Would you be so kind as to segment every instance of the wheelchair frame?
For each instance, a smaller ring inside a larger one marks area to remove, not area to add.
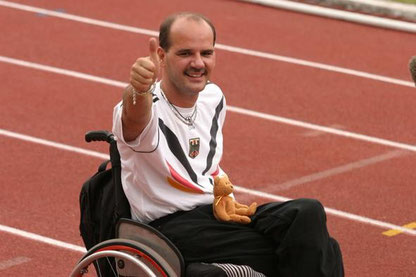
[[[126,276],[185,277],[184,261],[182,256],[179,251],[170,240],[157,230],[150,226],[130,219],[121,217],[118,221],[115,232],[115,238],[103,241],[90,248],[87,252],[78,262],[72,271],[69,277],[76,277],[83,276],[89,273],[92,263],[98,276],[109,276],[104,267],[109,267],[114,276]],[[120,158],[116,142],[114,135],[107,131],[100,130],[86,133],[85,138],[86,142],[99,141],[104,141],[110,144],[110,161],[112,168],[115,203],[115,207],[116,219],[123,213],[118,211],[129,206],[121,184],[121,179]]]

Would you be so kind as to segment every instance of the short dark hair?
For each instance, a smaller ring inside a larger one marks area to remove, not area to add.
[[[161,23],[159,33],[159,46],[165,50],[167,52],[169,49],[171,45],[170,36],[170,30],[172,25],[175,21],[177,19],[181,17],[183,17],[191,19],[197,21],[204,21],[209,25],[212,30],[213,34],[213,45],[215,45],[216,39],[216,31],[214,26],[210,20],[208,18],[201,14],[190,12],[183,12],[179,13],[173,14],[169,16]]]

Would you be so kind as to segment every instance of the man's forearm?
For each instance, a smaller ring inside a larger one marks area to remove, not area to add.
[[[123,100],[122,123],[124,140],[127,142],[132,141],[138,137],[144,129],[148,123],[151,117],[152,93],[148,92],[144,93],[135,93],[131,85],[130,85],[123,91]]]

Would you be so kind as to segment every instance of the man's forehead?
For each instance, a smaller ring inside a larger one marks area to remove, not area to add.
[[[170,37],[172,42],[179,40],[190,39],[196,39],[194,40],[203,39],[210,39],[213,45],[214,36],[213,31],[207,22],[199,18],[187,17],[183,16],[185,17],[180,17],[175,20],[172,25],[170,29]]]
[[[194,23],[192,24],[197,24],[204,25],[209,28],[210,28],[209,24],[206,21],[199,17],[197,17],[190,15],[184,15],[182,16],[178,16],[174,21],[171,26],[171,29],[175,28],[176,25],[176,27],[186,25],[184,26]]]

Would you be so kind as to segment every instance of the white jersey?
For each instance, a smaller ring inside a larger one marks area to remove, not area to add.
[[[132,218],[146,223],[179,210],[190,210],[200,205],[213,203],[213,180],[215,176],[222,172],[219,166],[223,150],[223,140],[222,129],[225,118],[226,108],[225,98],[220,88],[212,83],[207,84],[204,90],[200,92],[197,102],[193,108],[177,108],[182,115],[191,115],[196,107],[196,117],[193,126],[189,126],[181,121],[180,115],[175,115],[174,111],[162,94],[160,88],[160,83],[157,83],[154,93],[151,119],[146,127],[137,139],[128,143],[124,141],[121,118],[122,112],[122,102],[115,106],[113,116],[113,132],[117,139],[117,143],[121,158],[121,179],[124,191],[131,205]]]

